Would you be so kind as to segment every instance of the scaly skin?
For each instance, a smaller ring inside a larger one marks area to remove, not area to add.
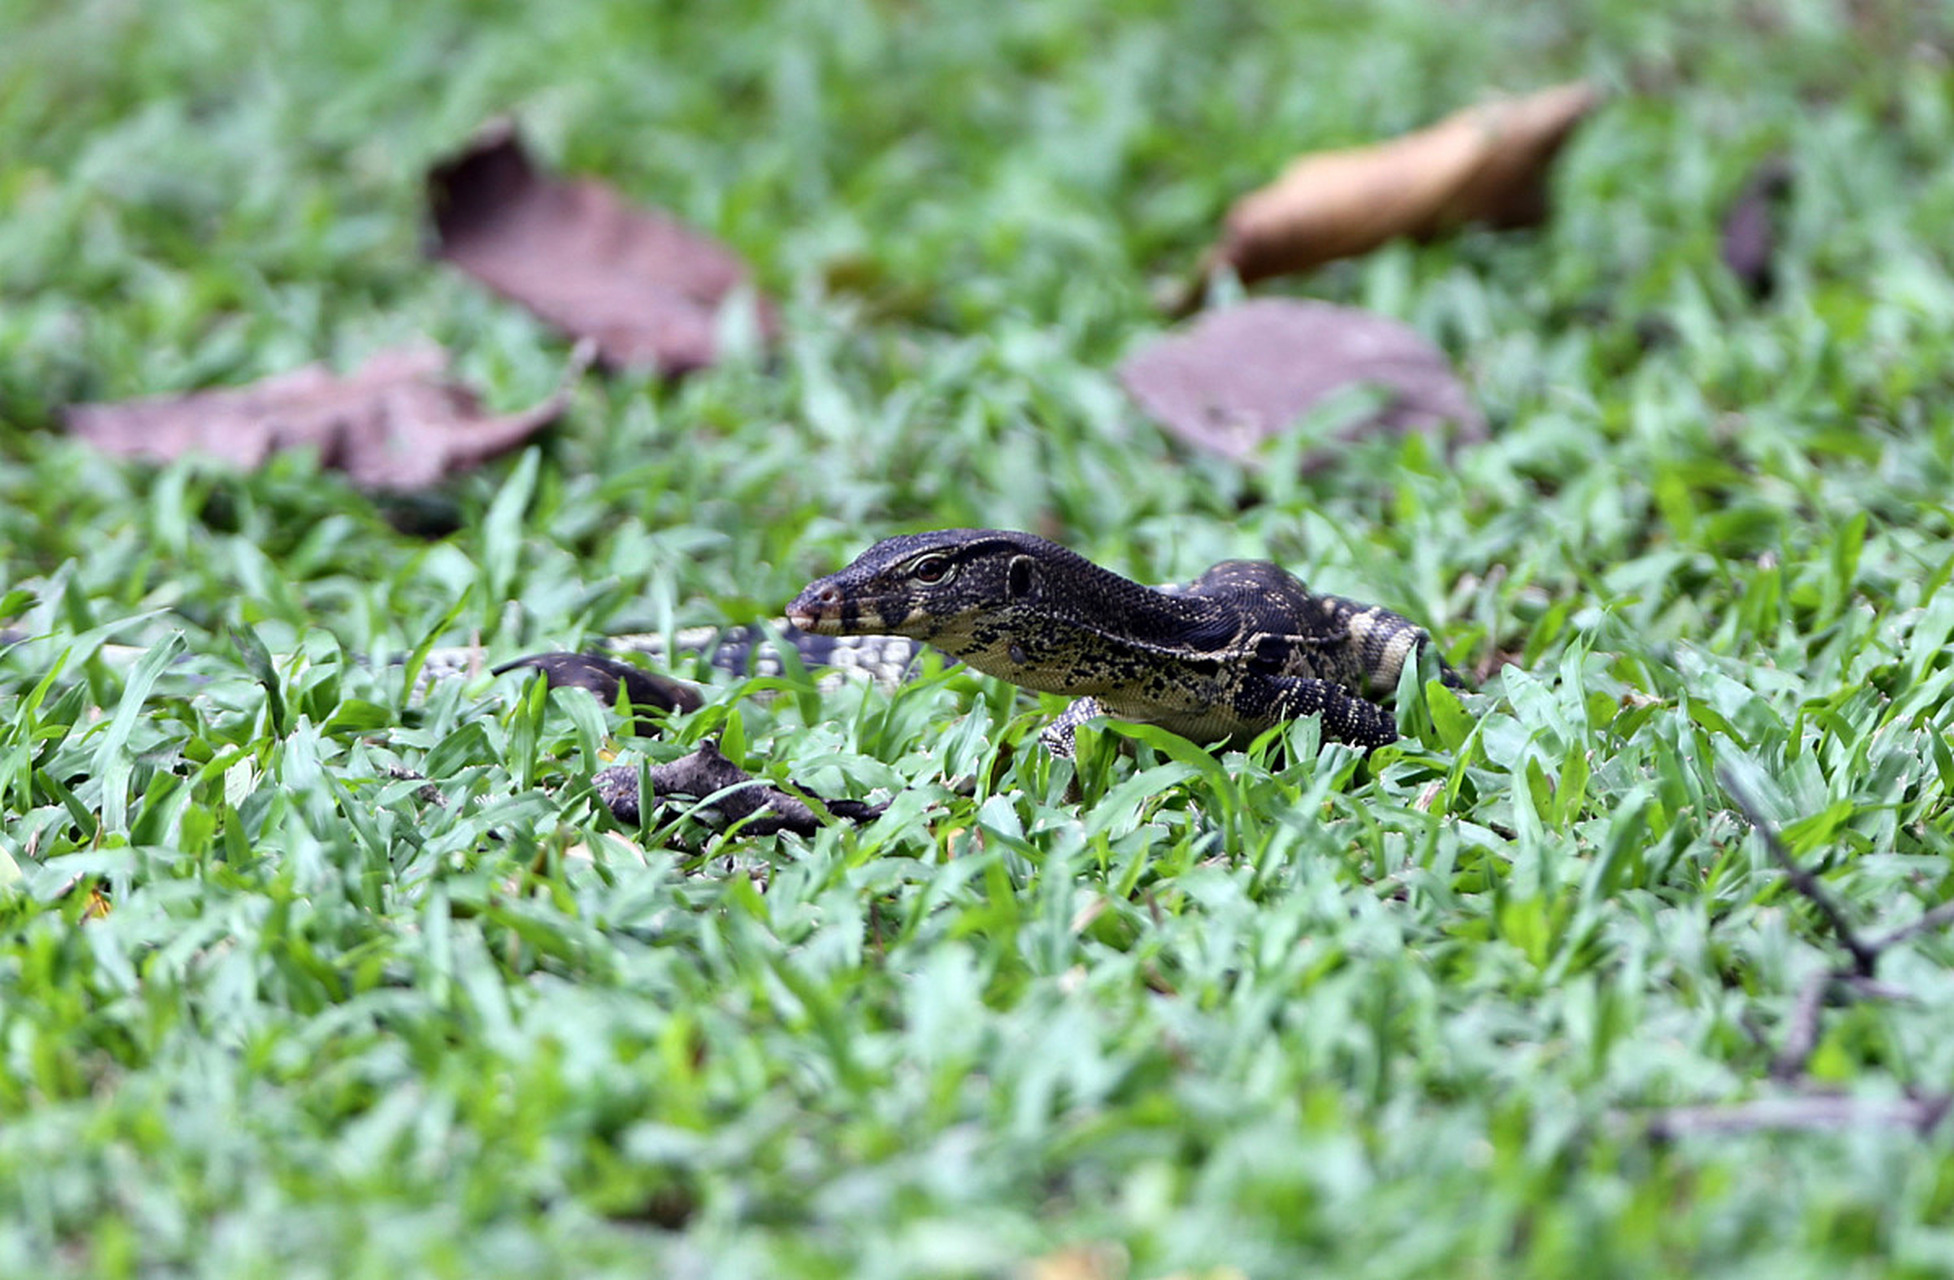
[[[1025,688],[1079,699],[1043,735],[1056,754],[1070,755],[1075,727],[1097,713],[1160,726],[1198,741],[1244,740],[1288,719],[1318,714],[1326,737],[1371,749],[1397,739],[1395,716],[1372,699],[1391,695],[1403,666],[1431,641],[1426,631],[1392,612],[1338,597],[1315,595],[1293,576],[1267,561],[1231,561],[1216,565],[1185,588],[1151,588],[1114,574],[1049,541],[1024,533],[988,530],[946,530],[880,541],[842,571],[808,585],[786,612],[794,627],[827,636],[899,635],[930,644],[978,669]],[[1445,680],[1457,684],[1457,675],[1440,663]]]

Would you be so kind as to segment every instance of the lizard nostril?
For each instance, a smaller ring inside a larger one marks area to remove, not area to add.
[[[818,603],[825,605],[840,605],[842,594],[838,586],[830,584],[823,587],[817,592],[815,597]]]

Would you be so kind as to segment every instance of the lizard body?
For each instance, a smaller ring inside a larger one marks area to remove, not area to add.
[[[1243,740],[1286,720],[1310,714],[1321,715],[1325,736],[1370,748],[1396,739],[1395,717],[1375,700],[1394,692],[1401,669],[1431,642],[1426,631],[1389,610],[1314,592],[1278,566],[1264,561],[1223,561],[1185,587],[1152,588],[1130,581],[1036,535],[996,530],[945,530],[886,539],[839,572],[810,584],[788,609],[788,620],[803,633],[833,636],[896,635],[932,645],[978,669],[1025,688],[1078,699],[1043,735],[1055,752],[1070,755],[1076,726],[1098,713],[1159,726],[1200,741]],[[1455,684],[1458,677],[1441,663],[1443,677]]]

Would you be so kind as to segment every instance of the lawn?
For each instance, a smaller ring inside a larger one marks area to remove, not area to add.
[[[1323,4],[718,0],[714,4],[0,0],[0,621],[35,637],[0,651],[0,1276],[1298,1277],[1927,1276],[1954,1273],[1951,1128],[1894,1122],[1954,1090],[1954,938],[1936,928],[1893,942],[1853,981],[1846,937],[1877,938],[1954,898],[1954,517],[1954,10],[1899,0]],[[1087,731],[1076,774],[1035,743],[1059,703],[938,663],[897,693],[721,678],[704,709],[642,739],[585,695],[477,675],[415,695],[399,655],[477,639],[493,660],[633,629],[754,621],[889,533],[964,524],[1036,530],[1143,581],[1183,579],[1226,556],[1274,557],[1319,588],[1387,604],[1430,627],[1472,688],[1405,687],[1407,739],[1364,759],[1303,723],[1243,754],[1140,730]],[[537,446],[407,502],[371,498],[304,455],[243,475],[211,463],[124,464],[63,437],[61,405],[240,383],[431,336],[498,410],[550,393],[567,340],[424,253],[423,172],[497,113],[516,114],[540,157],[668,209],[739,249],[781,307],[783,339],[670,386],[640,372],[586,378],[564,423]],[[1300,152],[1396,135],[1487,96],[1587,77],[1611,95],[1561,157],[1547,226],[1403,244],[1263,288],[1374,309],[1411,324],[1455,360],[1493,434],[1450,457],[1424,441],[1364,441],[1305,477],[1290,442],[1249,468],[1187,452],[1122,396],[1113,367],[1170,325],[1157,306],[1212,239],[1221,211]],[[755,774],[892,805],[875,822],[765,838],[611,819],[589,785],[608,763],[673,760],[709,737]],[[1753,302],[1719,262],[1718,221],[1758,161],[1790,161],[1773,297]],[[1794,887],[1751,817],[1822,887]]]

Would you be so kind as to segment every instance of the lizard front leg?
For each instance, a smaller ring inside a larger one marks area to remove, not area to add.
[[[1256,674],[1246,679],[1234,694],[1231,712],[1201,723],[1166,726],[1197,740],[1232,739],[1244,744],[1248,738],[1278,724],[1306,716],[1320,716],[1324,739],[1343,742],[1368,750],[1398,740],[1396,718],[1391,711],[1355,695],[1333,681],[1313,678]],[[1075,758],[1077,727],[1106,712],[1095,697],[1081,697],[1040,731],[1040,740],[1056,758]]]
[[[1236,693],[1236,708],[1245,724],[1261,728],[1309,715],[1319,715],[1324,739],[1348,743],[1368,750],[1398,740],[1396,716],[1389,710],[1353,694],[1336,682],[1311,678],[1271,675],[1252,677]]]
[[[1076,700],[1062,713],[1041,730],[1039,736],[1041,742],[1055,758],[1072,759],[1076,756],[1076,732],[1078,727],[1103,712],[1096,698],[1088,696]]]

